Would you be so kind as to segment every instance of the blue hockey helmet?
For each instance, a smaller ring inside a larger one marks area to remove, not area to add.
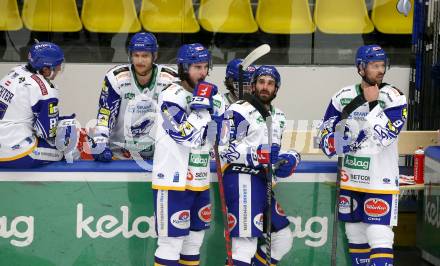
[[[57,45],[53,43],[49,42],[40,42],[32,45],[28,54],[28,63],[36,70],[40,70],[45,67],[51,68],[52,69],[59,65],[61,65],[64,60],[64,54],[61,48]]]
[[[232,60],[227,64],[226,71],[225,79],[229,79],[231,78],[234,82],[238,82],[239,76],[239,66],[243,61],[242,59],[238,58]],[[251,82],[252,76],[256,69],[255,65],[250,65],[246,68],[248,69],[243,69],[243,82]]]
[[[372,45],[365,45],[360,47],[357,51],[355,64],[359,69],[359,66],[365,67],[367,66],[369,62],[380,61],[384,61],[387,68],[389,65],[388,58],[385,52],[379,45],[374,44]]]
[[[192,44],[186,44],[181,46],[178,51],[177,59],[177,63],[178,65],[182,65],[185,71],[187,71],[190,65],[196,63],[207,62],[210,68],[211,68],[211,55],[209,51],[202,45],[198,43],[194,43]]]
[[[129,53],[136,51],[143,51],[147,52],[156,53],[158,50],[158,46],[156,37],[151,33],[145,32],[139,32],[134,35],[131,39],[128,48]]]
[[[252,84],[255,84],[257,81],[258,77],[268,75],[266,76],[271,76],[275,81],[275,85],[277,89],[279,89],[281,85],[281,78],[279,73],[275,67],[273,66],[265,65],[263,65],[258,68],[257,68],[252,77]]]

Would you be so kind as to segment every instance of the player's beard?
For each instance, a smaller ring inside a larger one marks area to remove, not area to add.
[[[255,90],[255,94],[260,101],[264,104],[270,105],[272,101],[276,96],[276,92],[275,92],[271,94],[265,94],[261,95],[261,90],[260,92],[256,91]]]

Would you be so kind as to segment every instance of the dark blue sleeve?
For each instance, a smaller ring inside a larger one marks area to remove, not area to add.
[[[118,115],[120,110],[121,101],[121,97],[115,90],[109,81],[107,77],[105,77],[104,84],[102,88],[99,100],[99,108],[97,118],[98,121],[96,125],[101,126],[108,127],[110,133],[116,123]]]
[[[56,131],[58,120],[59,115],[58,110],[58,98],[48,98],[50,99],[39,100],[36,104],[32,106],[32,111],[34,115],[34,127],[36,131],[38,136],[44,139],[54,138],[56,135]]]

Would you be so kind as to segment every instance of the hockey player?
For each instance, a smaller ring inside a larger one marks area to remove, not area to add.
[[[199,43],[182,45],[178,52],[177,61],[179,77],[181,81],[174,83],[164,90],[159,97],[159,104],[160,111],[157,117],[156,148],[153,163],[152,184],[154,199],[156,226],[158,237],[158,246],[155,252],[155,265],[199,265],[200,247],[203,241],[205,230],[209,228],[211,219],[211,207],[209,195],[209,177],[210,171],[209,156],[210,144],[206,140],[207,129],[208,123],[214,123],[214,117],[222,115],[224,108],[221,94],[217,94],[217,87],[204,81],[211,66],[211,56],[208,50]]]
[[[352,260],[352,265],[370,265],[378,266],[393,265],[393,235],[392,227],[397,225],[399,185],[399,178],[397,138],[406,120],[407,112],[406,98],[401,91],[389,84],[383,83],[383,79],[388,63],[388,59],[383,49],[377,45],[367,45],[359,48],[356,57],[356,64],[357,70],[362,79],[362,83],[342,88],[333,96],[326,112],[321,130],[321,148],[326,155],[330,157],[336,154],[336,146],[344,153],[341,182],[341,191],[339,201],[339,220],[345,222],[345,230],[349,243],[349,250]],[[352,113],[347,120],[344,136],[335,140],[335,126],[340,120],[343,109],[360,93],[365,102]]]
[[[224,83],[225,87],[229,91],[224,94],[225,104],[228,106],[237,101],[239,97],[239,65],[244,60],[237,58],[230,61],[227,65],[226,69],[226,73]],[[255,72],[256,68],[253,64],[244,69],[243,72],[243,93],[250,93],[250,86],[252,75]]]
[[[281,84],[279,73],[275,67],[263,65],[256,69],[251,80],[251,91],[265,106],[270,111],[273,121],[273,145],[268,148],[268,130],[262,116],[251,104],[245,101],[239,101],[229,106],[224,116],[220,151],[220,155],[224,165],[224,187],[228,212],[228,219],[230,223],[230,232],[232,240],[232,258],[235,266],[250,265],[265,265],[265,245],[258,247],[258,238],[263,236],[263,228],[264,214],[267,206],[266,193],[266,176],[263,170],[282,159],[287,161],[274,172],[277,177],[284,178],[291,175],[300,160],[299,154],[292,150],[280,153],[281,139],[286,120],[285,115],[282,111],[272,105],[272,101],[276,96]],[[278,203],[273,196],[271,205],[272,211],[272,232],[271,264],[276,265],[291,248],[293,239],[292,233],[289,227],[289,221]],[[225,137],[229,138],[225,143]]]
[[[0,167],[21,168],[28,168],[63,159],[63,152],[57,149],[56,141],[57,127],[59,120],[75,117],[59,117],[58,108],[58,89],[52,82],[61,70],[64,59],[64,53],[58,45],[48,42],[39,42],[31,46],[28,56],[28,63],[13,68],[0,82]],[[63,136],[59,135],[58,139],[62,138],[61,146],[69,142],[69,138],[63,138],[71,133],[75,134],[76,128],[70,127],[71,132]]]
[[[142,32],[134,35],[131,39],[128,47],[129,57],[129,64],[118,65],[107,72],[104,80],[99,102],[99,108],[92,146],[92,150],[95,160],[107,162],[112,160],[112,155],[118,159],[152,159],[154,151],[154,140],[150,134],[154,125],[158,95],[166,86],[177,79],[177,74],[173,69],[154,63],[157,58],[158,45],[155,36],[150,33]]]

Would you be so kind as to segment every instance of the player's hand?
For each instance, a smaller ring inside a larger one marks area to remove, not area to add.
[[[379,96],[379,88],[377,84],[376,85],[367,87],[363,89],[363,93],[364,97],[367,102],[372,102],[377,100]]]
[[[331,157],[336,154],[335,142],[334,135],[333,133],[328,133],[330,134],[327,134],[323,137],[322,138],[319,146],[326,156]]]
[[[278,155],[278,161],[282,161],[285,163],[280,164],[278,168],[276,169],[275,170],[275,174],[277,177],[284,178],[290,176],[294,171],[301,160],[301,158],[300,154],[293,150],[289,150],[288,152]]]
[[[108,140],[109,139],[104,136],[98,136],[93,139],[93,143],[90,144],[92,154],[95,161],[105,162],[109,162],[112,161],[113,154],[112,153],[108,146]]]
[[[218,90],[217,86],[211,83],[205,82],[206,81],[204,81],[198,82],[193,91],[193,96],[191,101],[189,104],[190,108],[194,110],[205,109],[212,111],[213,106],[213,102],[212,97],[213,95],[217,94]]]
[[[251,149],[248,154],[247,159],[249,165],[256,168],[257,167],[263,167],[268,165],[272,162],[274,163],[277,161],[280,149],[280,145],[276,144],[272,144],[271,148],[268,144],[263,144],[258,146],[257,150]]]

